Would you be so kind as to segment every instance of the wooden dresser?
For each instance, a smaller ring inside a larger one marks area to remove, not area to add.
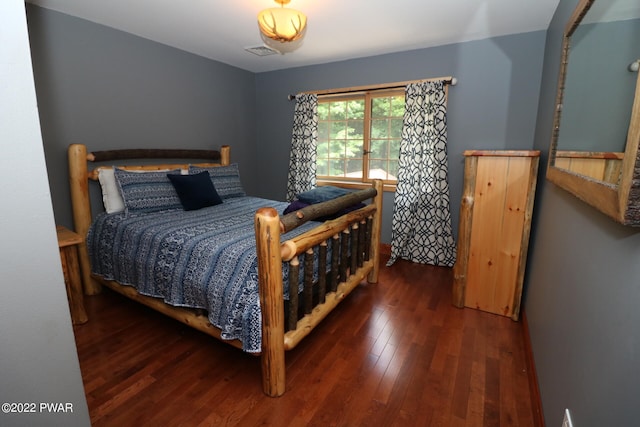
[[[464,151],[465,159],[464,187],[461,205],[456,262],[454,266],[453,304],[458,307],[468,307],[510,317],[518,321],[527,254],[540,151]]]

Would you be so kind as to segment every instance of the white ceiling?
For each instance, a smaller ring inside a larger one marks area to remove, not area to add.
[[[256,18],[260,10],[278,5],[271,0],[25,0],[30,3],[130,33],[253,72],[261,72],[455,43],[492,37],[547,29],[559,0],[292,0],[288,7],[300,10],[308,16],[308,27],[302,47],[292,53],[259,57],[243,49],[262,45]]]

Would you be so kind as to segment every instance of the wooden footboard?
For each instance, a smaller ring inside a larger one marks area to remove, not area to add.
[[[310,206],[281,218],[273,208],[262,208],[255,215],[255,226],[262,322],[262,361],[263,391],[270,396],[281,396],[285,391],[285,351],[293,348],[336,307],[338,303],[366,278],[371,284],[378,281],[380,236],[382,203],[382,182],[376,179],[370,189],[353,192],[332,201]],[[230,148],[224,145],[220,151],[186,150],[119,150],[89,153],[83,144],[72,144],[68,151],[71,194],[75,231],[85,237],[92,222],[88,180],[97,180],[97,169],[89,170],[87,162],[118,161],[123,159],[140,158],[170,159],[185,158],[190,159],[207,158],[207,162],[197,166],[217,166],[230,164]],[[139,295],[134,288],[92,276],[86,246],[83,242],[79,251],[85,294],[97,294],[104,285],[128,297],[214,337],[221,339],[220,330],[209,323],[203,310],[194,310],[167,305],[160,299]],[[332,213],[370,198],[372,203],[363,208],[326,222],[295,238],[281,243],[281,235],[305,222]],[[288,263],[291,277],[290,301],[285,303],[282,272],[283,262]],[[143,166],[124,166],[125,169],[163,169],[186,168],[188,164],[165,163]],[[302,267],[305,288],[299,301],[297,277]],[[314,273],[314,250],[319,253],[317,269]],[[241,347],[240,341],[232,341],[231,345]]]
[[[262,324],[262,373],[264,394],[275,397],[285,393],[285,351],[293,348],[337,306],[339,302],[367,277],[370,283],[377,283],[379,264],[379,241],[381,221],[382,191],[382,181],[376,180],[372,190],[364,190],[336,199],[331,209],[338,210],[371,197],[374,203],[325,223],[293,239],[280,243],[281,232],[287,231],[305,220],[312,220],[325,214],[320,206],[307,215],[303,212],[289,214],[281,219],[274,208],[263,208],[256,213],[255,222]],[[289,262],[289,309],[286,317],[283,289],[282,262]],[[302,294],[303,301],[299,304],[298,281],[301,254],[303,259],[304,288]],[[314,249],[319,250],[318,266],[314,269]],[[327,254],[329,244],[331,248],[330,266],[327,266]],[[314,272],[318,278],[317,283],[313,281]],[[304,313],[301,319],[299,309]]]

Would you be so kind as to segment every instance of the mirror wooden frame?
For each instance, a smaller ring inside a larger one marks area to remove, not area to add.
[[[563,169],[556,167],[555,162],[560,125],[560,119],[562,108],[571,37],[588,11],[596,0],[580,0],[575,10],[566,26],[563,38],[561,63],[556,100],[556,108],[553,125],[552,140],[549,155],[546,178],[550,181],[624,225],[640,226],[640,159],[639,155],[640,135],[640,72],[636,83],[635,92],[625,150],[620,173],[620,179],[617,185],[598,180]]]

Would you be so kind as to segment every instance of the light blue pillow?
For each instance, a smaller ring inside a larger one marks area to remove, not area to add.
[[[189,175],[204,172],[205,171],[209,172],[212,182],[218,194],[222,199],[226,199],[246,196],[240,180],[238,164],[234,163],[227,166],[213,167],[204,168],[195,166],[189,166]]]
[[[348,194],[349,190],[333,186],[321,186],[311,190],[298,194],[297,199],[305,203],[312,204],[319,203],[334,199],[341,196]]]
[[[178,169],[169,171],[140,173],[116,168],[114,174],[124,201],[125,208],[125,212],[130,213],[144,213],[178,209],[182,209],[182,205],[178,195],[167,174],[179,174],[182,172]]]

